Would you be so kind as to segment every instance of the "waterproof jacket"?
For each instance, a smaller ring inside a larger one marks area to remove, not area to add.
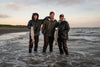
[[[42,22],[42,20],[39,20],[37,17],[37,20],[34,20],[33,16],[37,14],[35,12],[32,16],[32,21],[31,19],[28,23],[28,29],[31,29],[32,25],[34,28],[34,35],[36,36],[40,35],[40,30]],[[38,13],[37,16],[39,17]]]
[[[53,20],[50,19],[50,17],[46,17],[43,21],[42,32],[43,33],[45,34],[43,35],[55,37],[54,36],[55,29],[57,22],[55,19]]]
[[[58,38],[67,39],[68,39],[68,33],[70,29],[69,25],[67,21],[61,21],[57,23],[56,27],[58,27]]]

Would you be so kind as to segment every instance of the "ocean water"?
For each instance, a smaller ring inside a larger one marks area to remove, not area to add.
[[[100,67],[100,28],[75,28],[74,30],[74,28],[70,30],[69,35],[69,39],[67,43],[68,43],[69,55],[69,56],[64,55],[60,55],[59,52],[58,46],[56,45],[54,45],[54,49],[53,53],[50,53],[48,49],[47,48],[47,53],[45,54],[42,53],[43,45],[43,37],[42,33],[40,36],[39,43],[38,52],[34,52],[34,51],[30,54],[28,53],[29,37],[29,32],[12,33],[6,34],[0,36],[0,67]]]

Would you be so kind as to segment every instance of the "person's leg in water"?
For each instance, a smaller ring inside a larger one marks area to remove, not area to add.
[[[54,37],[49,37],[49,51],[52,52],[53,52],[53,45]]]
[[[49,37],[44,35],[44,44],[43,49],[43,53],[45,53],[48,45],[49,43]]]
[[[39,36],[34,36],[35,41],[34,44],[34,51],[36,51],[37,52],[39,39]]]
[[[62,41],[61,38],[58,38],[58,44],[59,50],[61,55],[64,54],[63,49]]]
[[[29,53],[31,53],[32,52],[33,44],[30,34],[29,37],[30,35],[29,44]]]
[[[63,48],[66,55],[68,55],[68,50],[67,43],[67,39],[63,39]]]

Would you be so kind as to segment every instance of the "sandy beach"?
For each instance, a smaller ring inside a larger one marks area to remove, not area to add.
[[[26,28],[0,28],[0,35],[9,33],[22,32],[30,31]]]

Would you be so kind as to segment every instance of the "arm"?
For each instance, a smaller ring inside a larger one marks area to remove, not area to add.
[[[69,32],[70,28],[69,23],[67,21],[66,28],[67,32]]]
[[[65,24],[65,28],[64,33],[68,33],[70,29],[69,23],[67,21]]]
[[[32,20],[31,19],[28,23],[27,27],[29,28],[27,29],[31,29],[32,24]]]
[[[46,20],[43,20],[42,31],[42,33],[45,33],[46,24]]]
[[[39,21],[42,26],[44,20],[42,19],[39,20]]]

